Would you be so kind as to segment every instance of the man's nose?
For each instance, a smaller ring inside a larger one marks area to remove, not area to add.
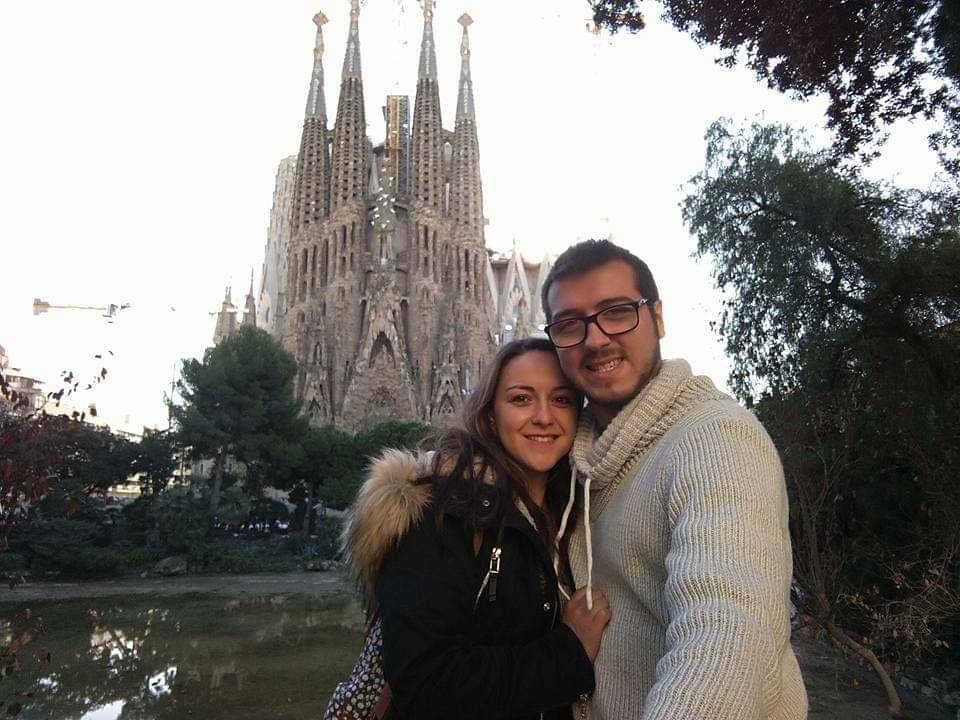
[[[589,348],[600,348],[609,343],[609,338],[600,328],[596,322],[589,322],[586,327],[586,336],[584,341],[584,345]]]

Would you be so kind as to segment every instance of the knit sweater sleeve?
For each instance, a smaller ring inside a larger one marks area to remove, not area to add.
[[[715,720],[762,720],[779,699],[763,695],[780,684],[768,680],[779,671],[779,658],[789,640],[788,600],[792,566],[787,519],[787,505],[782,469],[775,449],[762,427],[751,418],[709,421],[689,431],[676,447],[668,472],[668,513],[672,540],[666,560],[667,651],[657,666],[656,681],[645,702],[643,720],[687,720],[694,717]]]

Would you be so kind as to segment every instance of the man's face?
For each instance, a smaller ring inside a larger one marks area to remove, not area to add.
[[[557,350],[561,366],[567,377],[589,398],[594,415],[601,425],[606,425],[659,371],[661,362],[659,340],[665,335],[660,301],[639,308],[639,324],[635,329],[619,335],[608,336],[594,323],[589,323],[585,341],[577,346]],[[552,285],[548,294],[548,305],[552,312],[551,322],[569,317],[587,316],[614,305],[641,299],[641,293],[636,286],[634,271],[626,261],[616,260],[602,265],[582,275],[561,279]]]

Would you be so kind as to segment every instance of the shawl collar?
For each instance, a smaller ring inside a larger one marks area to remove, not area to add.
[[[716,389],[711,380],[704,376],[693,376],[689,365],[684,359],[664,360],[660,372],[616,416],[598,438],[597,422],[588,406],[581,415],[576,438],[571,453],[571,460],[581,485],[589,475],[591,490],[606,495],[606,490],[612,491],[638,458],[668,430],[692,406],[701,402],[729,397]]]

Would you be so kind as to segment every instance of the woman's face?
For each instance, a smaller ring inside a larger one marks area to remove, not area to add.
[[[553,352],[530,351],[509,361],[501,370],[493,405],[493,417],[495,430],[505,450],[524,470],[529,480],[545,474],[569,452],[576,431],[579,397],[561,371],[558,359]]]

